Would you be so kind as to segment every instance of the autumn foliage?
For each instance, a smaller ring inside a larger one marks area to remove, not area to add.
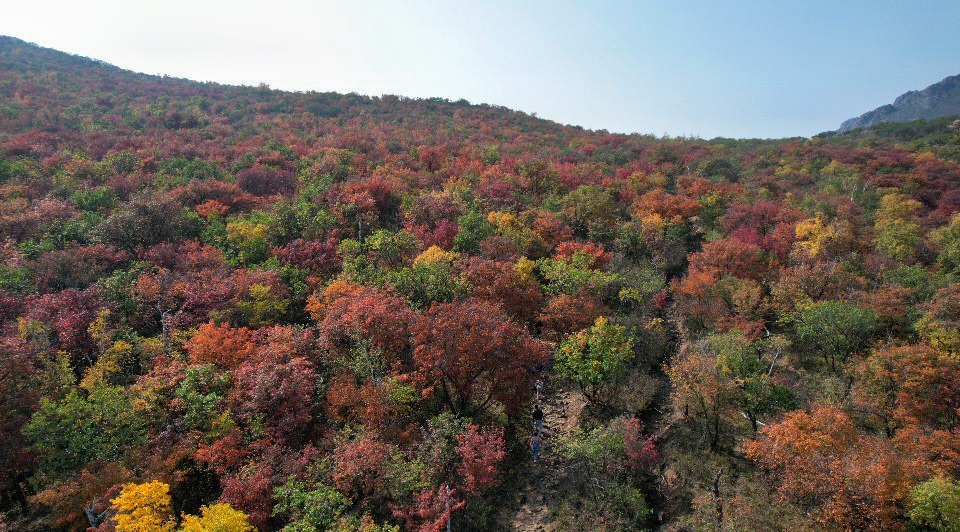
[[[500,315],[498,307],[484,302],[468,302],[433,305],[415,324],[412,331],[415,345],[414,358],[431,392],[442,396],[456,412],[470,412],[496,401],[509,411],[516,411],[526,398],[530,372],[538,365],[546,363],[546,349],[517,324]]]
[[[245,327],[234,329],[227,326],[219,326],[211,322],[200,326],[198,332],[185,345],[190,361],[201,364],[215,364],[221,367],[234,368],[253,354],[255,347],[251,337],[251,332]]]
[[[554,528],[577,530],[860,530],[957,529],[960,459],[960,129],[945,119],[785,140],[668,138],[582,130],[494,106],[442,100],[237,87],[137,74],[0,36],[0,528],[132,530],[443,530],[510,529],[529,490],[542,490]],[[544,480],[529,461],[535,381],[545,381]]]

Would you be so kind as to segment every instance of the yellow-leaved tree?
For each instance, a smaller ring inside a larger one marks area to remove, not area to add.
[[[201,516],[188,515],[184,516],[181,530],[185,532],[252,532],[256,529],[250,524],[248,514],[238,510],[225,503],[201,507]]]
[[[803,220],[798,223],[795,230],[797,241],[794,248],[815,259],[834,259],[854,251],[857,245],[857,241],[851,223],[845,220],[835,220],[826,224],[820,216]]]
[[[171,532],[175,529],[171,511],[171,501],[169,491],[169,485],[158,480],[139,484],[134,483],[124,484],[120,495],[110,501],[117,511],[114,517],[117,532]]]
[[[921,203],[904,194],[896,192],[884,195],[881,200],[881,204],[876,213],[874,244],[877,250],[886,253],[896,260],[903,262],[911,262],[915,257],[921,242],[922,232],[920,225],[914,218],[914,214],[920,209]]]
[[[158,480],[139,484],[133,483],[125,484],[119,496],[111,501],[116,511],[114,518],[117,532],[174,532],[176,525],[172,512],[169,485]],[[201,515],[184,515],[181,526],[178,530],[185,532],[252,532],[256,529],[249,523],[249,515],[232,507],[225,502],[201,507]]]

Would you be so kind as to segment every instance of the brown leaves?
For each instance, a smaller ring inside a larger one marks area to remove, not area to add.
[[[885,530],[900,528],[900,509],[912,486],[935,472],[957,465],[957,435],[940,431],[935,446],[940,451],[924,452],[935,441],[923,435],[925,431],[912,428],[894,440],[858,433],[848,415],[831,406],[815,406],[810,413],[798,411],[787,414],[780,423],[763,428],[760,439],[746,445],[747,454],[769,473],[781,498],[815,509],[814,518],[822,525],[844,529]]]

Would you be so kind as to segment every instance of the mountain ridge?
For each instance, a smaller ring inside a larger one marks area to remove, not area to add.
[[[101,83],[120,83],[115,92],[145,91],[138,84],[150,87],[146,91],[173,96],[186,91],[208,98],[218,98],[227,95],[245,95],[268,92],[293,100],[305,107],[324,108],[313,112],[321,117],[337,113],[337,106],[349,116],[371,111],[370,106],[390,107],[394,104],[399,103],[422,107],[424,111],[444,114],[464,110],[484,115],[500,115],[500,119],[534,130],[555,129],[584,130],[581,126],[565,124],[523,111],[496,104],[470,102],[464,99],[453,100],[441,97],[413,97],[390,94],[373,95],[348,92],[313,90],[297,91],[270,88],[266,83],[259,86],[232,84],[213,81],[202,81],[171,75],[145,73],[115,65],[106,61],[47,47],[8,35],[0,35],[0,71],[28,74],[56,72],[57,76],[68,76],[74,80],[89,80],[92,71],[102,78]],[[0,93],[13,86],[0,87]],[[315,100],[322,104],[316,105]]]
[[[854,118],[849,119],[843,122],[836,132],[841,133],[874,125],[885,122],[904,122],[921,119],[931,119],[960,114],[960,75],[949,76],[919,91],[909,91],[896,98],[892,104],[884,105]]]

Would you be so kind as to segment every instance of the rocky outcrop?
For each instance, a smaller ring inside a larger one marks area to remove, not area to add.
[[[910,91],[900,96],[891,104],[885,105],[858,117],[844,121],[837,132],[843,132],[871,126],[883,122],[903,122],[921,119],[931,119],[954,115],[960,115],[960,75],[955,75],[947,78],[920,91]]]

